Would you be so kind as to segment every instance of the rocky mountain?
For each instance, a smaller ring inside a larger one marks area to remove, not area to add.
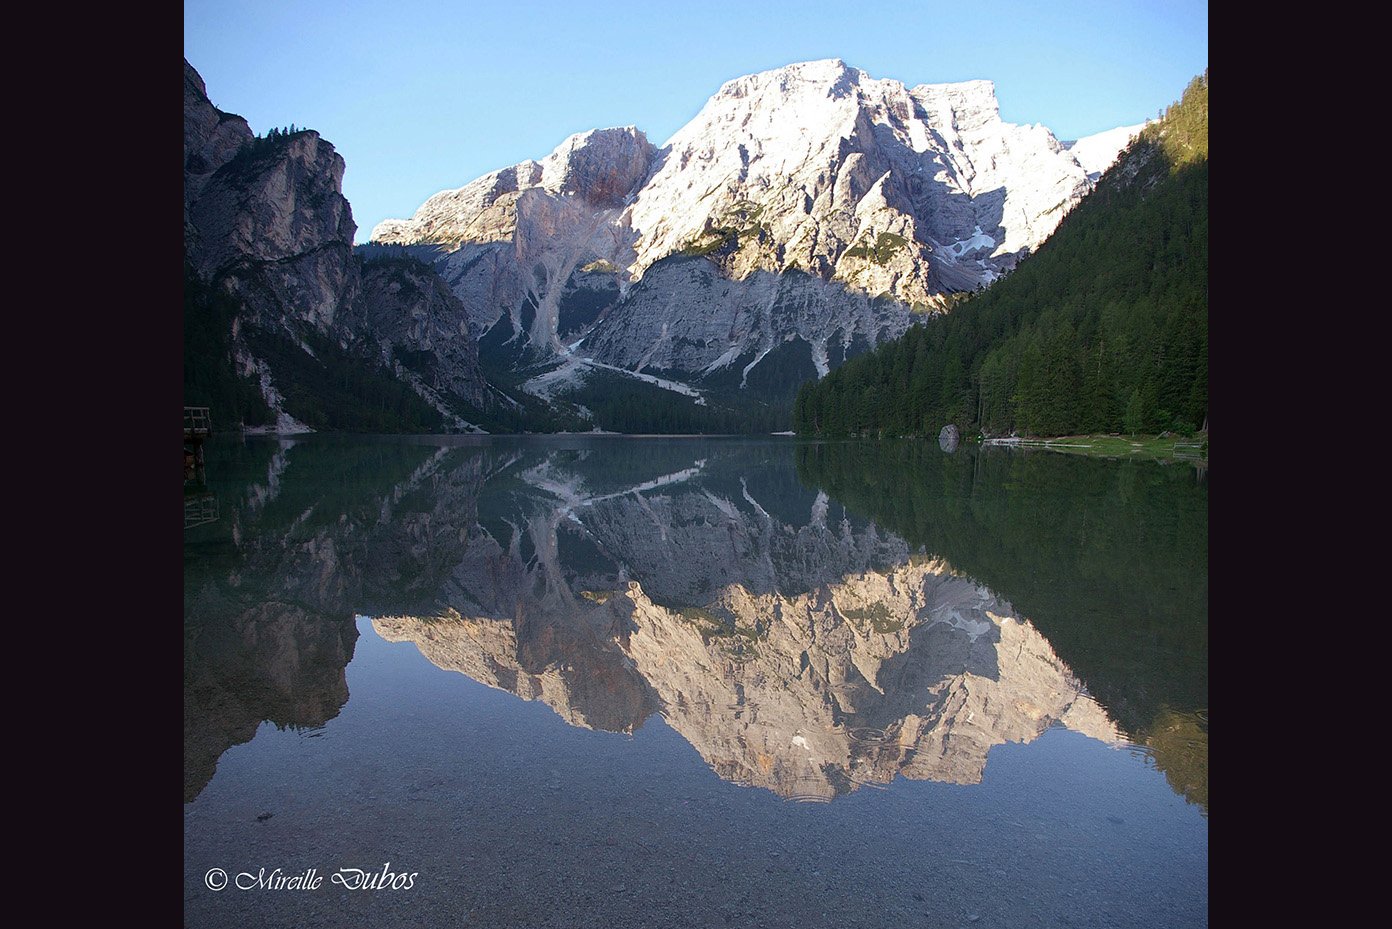
[[[899,775],[967,783],[979,779],[990,745],[1032,739],[1048,725],[1061,724],[1099,739],[1144,744],[1177,792],[1207,806],[1207,732],[1189,729],[1208,706],[1207,590],[1206,488],[1175,468],[1143,480],[1122,480],[1100,460],[993,449],[944,453],[931,443],[783,443],[709,438],[656,443],[610,436],[256,441],[226,443],[214,471],[220,518],[186,531],[185,584],[186,783],[196,794],[227,747],[248,739],[264,719],[282,726],[321,727],[347,699],[343,673],[365,616],[382,638],[413,642],[432,663],[525,699],[543,702],[573,726],[633,733],[658,713],[724,776],[790,796],[824,798]]]
[[[606,452],[509,445],[363,444],[347,455],[338,445],[283,439],[278,445],[248,444],[229,465],[246,477],[223,502],[221,519],[198,535],[185,579],[185,799],[192,799],[208,781],[223,750],[250,738],[261,721],[310,729],[324,726],[348,699],[344,670],[357,642],[354,616],[371,615],[374,632],[390,641],[409,641],[438,666],[526,699],[543,701],[573,726],[632,733],[658,713],[724,777],[794,798],[823,800],[896,777],[979,783],[991,745],[1030,740],[1057,723],[1110,743],[1123,737],[1037,630],[1004,600],[936,558],[912,554],[902,539],[832,509],[827,496],[797,487],[789,459],[770,464],[758,447],[659,448],[640,460]],[[751,464],[761,460],[779,475],[761,478]]]
[[[411,641],[436,665],[553,708],[572,725],[629,733],[657,712],[698,750],[720,776],[793,798],[822,800],[897,776],[961,783],[979,783],[991,745],[1030,740],[1057,723],[1110,743],[1122,736],[1037,631],[1006,602],[937,559],[911,555],[900,539],[867,526],[829,520],[825,494],[782,499],[734,474],[746,470],[736,453],[637,481],[602,480],[586,465],[556,454],[512,464],[527,501],[503,538],[480,533],[441,589],[440,608],[426,615],[377,617],[373,629],[389,641]]]
[[[1124,141],[1125,131],[1065,145],[1044,128],[1004,123],[989,81],[907,87],[828,59],[731,80],[666,144],[658,148],[635,126],[575,134],[541,161],[525,161],[431,198],[409,219],[379,223],[369,245],[353,249],[355,222],[340,189],[345,161],[316,131],[290,128],[256,136],[243,118],[214,108],[196,71],[185,61],[185,263],[186,403],[214,406],[214,422],[295,431],[765,431],[790,428],[797,386],[904,332],[916,315],[947,311],[957,295],[989,284],[1041,243]]]
[[[1126,129],[1064,145],[1043,127],[1004,123],[990,81],[908,87],[894,80],[877,80],[837,59],[798,64],[730,81],[660,149],[633,126],[573,135],[542,161],[526,161],[430,198],[410,219],[384,221],[372,231],[373,243],[415,248],[432,261],[483,331],[494,330],[497,344],[527,344],[564,363],[562,382],[573,384],[599,367],[656,375],[697,387],[748,387],[751,373],[760,363],[778,367],[783,382],[824,374],[846,357],[905,331],[914,312],[942,312],[957,294],[989,284],[1041,243],[1127,141]],[[532,392],[555,397],[556,373],[550,373]]]
[[[385,262],[367,270],[352,248],[356,225],[340,187],[346,163],[330,144],[312,130],[272,129],[264,138],[254,135],[244,119],[214,108],[198,73],[184,61],[184,247],[185,255],[186,403],[215,406],[214,421],[223,428],[237,421],[289,433],[317,428],[383,429],[398,421],[425,428],[461,430],[471,427],[458,413],[459,406],[488,407],[491,397],[479,368],[467,310],[427,265],[406,261]],[[227,399],[246,383],[262,402],[253,409]],[[369,408],[368,401],[381,401],[382,415],[365,417],[352,408]],[[216,350],[190,351],[190,342],[199,338]]]

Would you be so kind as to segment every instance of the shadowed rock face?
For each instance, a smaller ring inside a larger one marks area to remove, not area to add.
[[[286,442],[242,502],[224,504],[238,555],[186,586],[186,780],[200,790],[223,747],[249,738],[262,718],[284,725],[321,725],[347,698],[342,669],[352,654],[353,615],[373,614],[373,629],[387,641],[412,641],[432,663],[529,700],[542,700],[573,726],[632,733],[657,712],[724,778],[800,799],[826,799],[900,776],[965,784],[979,783],[992,745],[1032,739],[1056,724],[1111,743],[1123,737],[1041,635],[1002,598],[872,527],[831,520],[824,494],[757,492],[741,457],[657,460],[628,475],[588,452],[473,448],[400,451],[403,479],[349,499],[278,503],[299,448]]]
[[[351,355],[356,366],[405,381],[455,429],[467,428],[441,394],[452,394],[478,408],[490,405],[466,308],[427,264],[407,269],[403,264],[365,274],[352,248],[356,225],[341,188],[346,163],[331,144],[311,130],[255,136],[244,119],[215,109],[202,80],[186,60],[184,88],[184,171],[185,261],[202,282],[233,296],[237,308],[230,337],[238,374],[258,376],[263,394],[285,432],[308,431],[283,410],[282,395],[293,386],[252,337],[254,330],[284,344],[287,350],[316,357],[304,340],[312,336]],[[393,352],[399,347],[412,354],[413,365],[402,365]],[[185,364],[216,365],[223,359],[195,358]]]
[[[317,132],[306,130],[275,140],[254,138],[244,119],[219,112],[207,98],[202,80],[185,61],[185,257],[205,280],[219,279],[244,302],[243,319],[274,328],[287,320],[308,325],[326,333],[336,326],[352,338],[361,327],[349,309],[358,292],[357,270],[351,253],[355,227],[348,202],[340,193],[345,161]]]
[[[766,354],[795,339],[803,342],[818,376],[831,370],[831,356],[843,357],[856,341],[869,346],[903,334],[910,322],[904,307],[889,301],[880,301],[809,274],[754,271],[739,281],[723,276],[715,265],[701,258],[672,257],[656,263],[589,333],[583,348],[596,359],[629,370],[651,369],[697,376],[732,369],[746,375]]]
[[[185,251],[197,245],[189,239],[197,234],[190,215],[191,206],[212,174],[229,161],[240,147],[254,137],[244,118],[217,110],[209,101],[204,82],[186,60],[184,66],[184,160],[185,194],[184,199]]]
[[[421,395],[448,393],[465,399],[480,409],[487,405],[488,388],[479,367],[477,342],[469,335],[469,313],[429,265],[406,261],[370,262],[362,271],[362,299],[366,328],[373,333],[381,349],[383,361],[390,365],[405,356],[411,364],[400,364],[399,375],[411,381]]]

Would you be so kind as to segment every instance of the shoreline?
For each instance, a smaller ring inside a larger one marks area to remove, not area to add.
[[[1208,464],[1208,435],[1204,433],[1193,437],[1139,435],[1134,437],[1118,434],[1078,435],[1047,438],[1004,436],[1006,437],[985,437],[980,440],[981,447],[991,446],[1047,449],[1069,454],[1082,454],[1097,457],[1155,458]]]

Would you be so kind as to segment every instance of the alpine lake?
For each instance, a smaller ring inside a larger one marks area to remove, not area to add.
[[[940,446],[921,440],[816,442],[790,438],[214,436],[201,479],[184,484],[184,918],[186,927],[969,927],[1191,927],[1208,925],[1208,478],[1206,465],[1094,459],[1038,450]]]

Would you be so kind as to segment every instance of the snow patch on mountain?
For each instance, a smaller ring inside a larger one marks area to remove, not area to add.
[[[1114,163],[1119,155],[1148,123],[1142,123],[1132,126],[1120,127],[1085,137],[1075,141],[1064,143],[1067,149],[1088,172],[1090,178],[1095,181],[1104,171]]]

